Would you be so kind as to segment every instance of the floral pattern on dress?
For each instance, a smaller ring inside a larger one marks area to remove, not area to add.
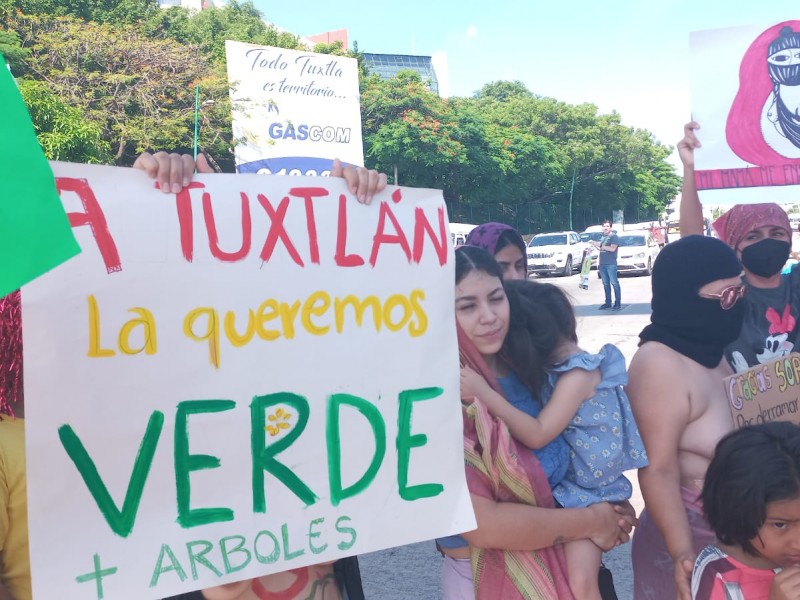
[[[563,362],[551,368],[542,395],[543,403],[547,404],[561,374],[577,368],[589,371],[600,369],[601,381],[595,390],[595,395],[582,403],[575,416],[562,434],[570,448],[570,461],[565,477],[553,490],[554,497],[563,507],[582,507],[599,502],[628,500],[632,493],[632,484],[622,473],[627,470],[646,467],[648,463],[645,449],[624,388],[628,380],[624,356],[616,346],[607,343],[597,354],[582,352],[571,355]]]

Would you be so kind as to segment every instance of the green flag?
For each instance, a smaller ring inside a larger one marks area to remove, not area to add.
[[[47,160],[37,140],[29,114],[13,79],[0,54],[0,298],[79,253],[80,249],[73,235],[72,230],[56,189],[54,177]]]

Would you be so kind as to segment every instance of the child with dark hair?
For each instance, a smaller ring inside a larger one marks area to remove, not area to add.
[[[586,353],[578,346],[574,311],[568,296],[557,286],[528,281],[510,281],[505,283],[511,307],[511,318],[502,353],[516,372],[527,372],[529,355],[541,355],[544,359],[543,408],[536,418],[503,401],[499,394],[484,393],[482,399],[491,414],[504,422],[515,439],[532,449],[539,449],[561,435],[570,448],[570,459],[565,477],[553,488],[553,497],[565,508],[585,507],[602,502],[621,502],[630,499],[632,487],[622,471],[647,466],[647,457],[623,386],[628,382],[624,357],[615,346],[608,344],[597,354]],[[577,599],[600,599],[597,576],[603,550],[586,539],[568,542],[565,546],[570,586]],[[544,319],[556,326],[544,336],[537,324]]]
[[[720,441],[708,468],[702,492],[704,513],[719,541],[716,545],[708,546],[698,555],[692,577],[692,597],[696,600],[787,600],[800,598],[800,426],[785,422],[772,422],[742,428],[729,434]]]

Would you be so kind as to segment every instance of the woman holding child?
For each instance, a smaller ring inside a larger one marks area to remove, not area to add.
[[[598,498],[592,503],[571,503],[568,508],[554,510],[552,489],[562,484],[572,465],[569,448],[560,432],[571,423],[579,404],[594,395],[597,365],[579,367],[591,379],[571,395],[561,388],[560,396],[570,396],[574,408],[565,408],[560,401],[544,411],[534,394],[547,385],[547,366],[566,349],[561,332],[543,305],[526,298],[525,287],[540,285],[532,282],[519,282],[520,289],[506,294],[499,265],[483,250],[467,246],[456,251],[456,314],[462,363],[462,396],[464,403],[464,436],[467,477],[478,526],[473,532],[439,541],[445,555],[443,598],[542,598],[601,598],[597,589],[597,562],[574,567],[577,578],[569,577],[563,547],[566,542],[586,539],[591,547],[607,550],[626,540],[635,520],[628,505],[613,505]],[[527,428],[544,430],[533,451],[520,440]],[[590,591],[569,588],[583,577]],[[518,421],[526,425],[510,432],[508,423]],[[616,399],[618,386],[611,384]]]

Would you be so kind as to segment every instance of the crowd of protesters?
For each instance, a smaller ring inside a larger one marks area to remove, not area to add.
[[[736,432],[721,382],[727,376],[789,353],[794,347],[800,315],[800,269],[781,273],[791,250],[792,231],[786,213],[776,204],[735,205],[712,224],[718,239],[705,236],[701,207],[694,181],[694,152],[699,146],[696,123],[688,123],[678,148],[684,167],[680,239],[665,246],[652,269],[652,322],[640,333],[640,345],[627,370],[623,354],[611,343],[594,353],[580,348],[575,314],[569,297],[557,286],[528,279],[526,247],[520,233],[503,223],[484,223],[469,234],[466,245],[455,251],[455,317],[461,363],[461,414],[466,478],[478,526],[475,530],[435,541],[443,557],[441,596],[446,599],[615,599],[611,577],[602,565],[602,553],[633,538],[632,557],[635,599],[800,598],[800,428],[786,423],[748,427]],[[20,295],[16,292],[0,300],[0,600],[30,600],[24,455],[24,407]],[[176,193],[189,183],[194,172],[212,172],[205,159],[162,153],[140,155],[135,165],[157,180],[163,193]],[[334,576],[337,598],[363,599],[356,558],[315,566],[315,577]],[[331,175],[344,177],[352,194],[366,204],[386,187],[385,174],[335,164]],[[230,600],[256,598],[250,581],[185,594],[182,598]],[[623,473],[636,468],[646,507],[638,519],[629,501],[633,486]],[[279,574],[262,577],[259,584],[266,590]],[[619,287],[613,304],[606,290],[606,305],[619,307]]]

